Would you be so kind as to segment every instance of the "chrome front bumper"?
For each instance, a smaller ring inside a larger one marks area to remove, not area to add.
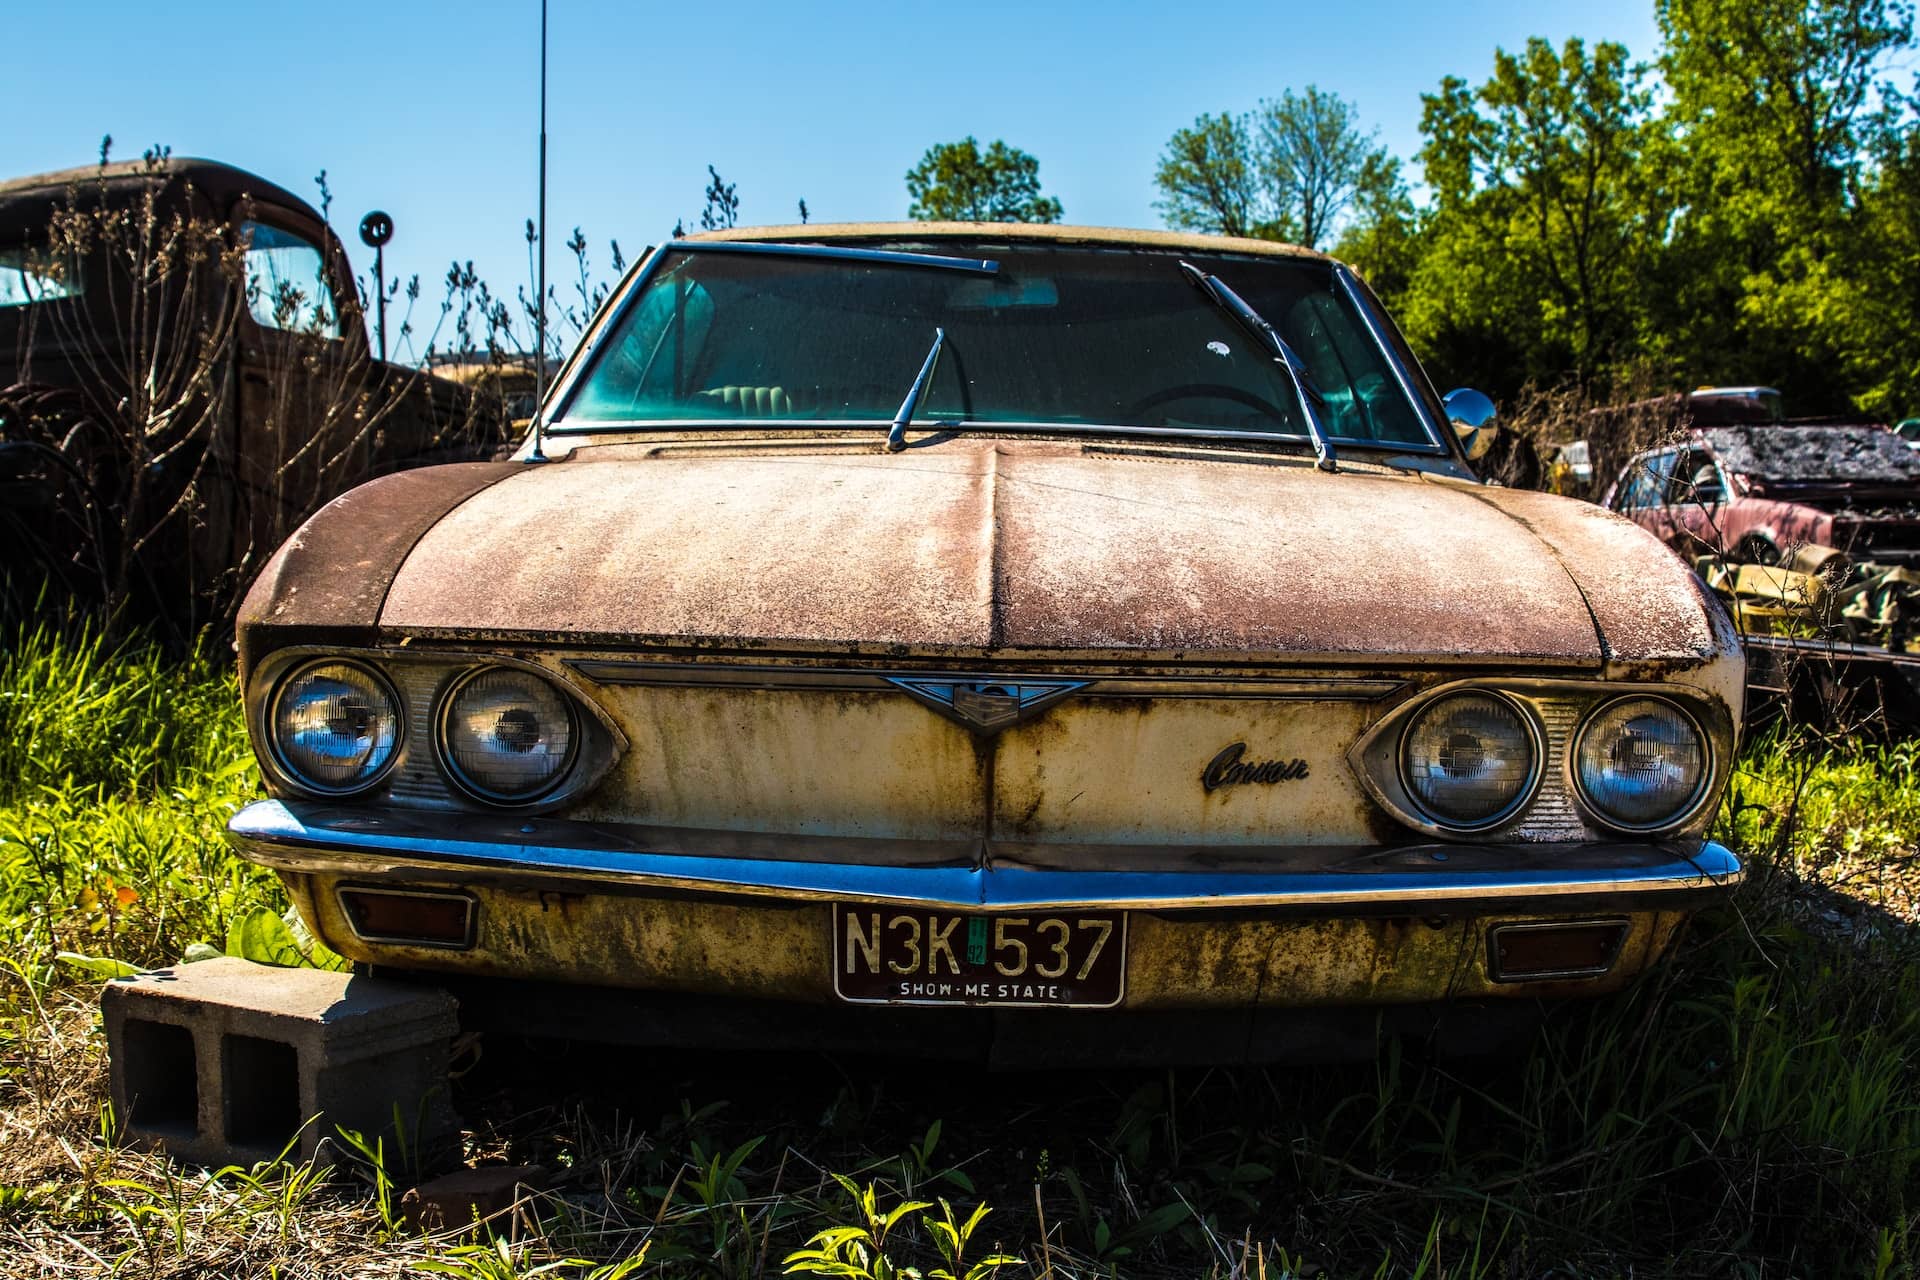
[[[984,859],[970,846],[804,836],[769,836],[466,814],[412,813],[264,799],[245,807],[228,823],[228,838],[243,857],[283,872],[586,891],[697,893],[801,902],[856,901],[966,911],[1057,908],[1173,912],[1231,909],[1415,915],[1470,907],[1559,911],[1576,902],[1637,900],[1666,909],[1691,907],[1738,883],[1745,873],[1737,857],[1717,843],[1590,843],[1567,845],[1469,845],[1435,842],[1390,849],[1300,846],[1271,849],[1074,849],[996,843]],[[1084,863],[1109,866],[1125,859],[1150,870],[1096,870],[1050,865],[1078,853]],[[911,865],[881,859],[904,853]]]
[[[277,870],[314,934],[351,960],[398,969],[818,1004],[836,1002],[833,903],[1003,917],[1077,910],[1126,913],[1123,1009],[1141,1011],[1409,1005],[1467,998],[1598,994],[1621,986],[1664,953],[1689,911],[1710,901],[1742,878],[1740,862],[1717,844],[1466,845],[1430,843],[1398,848],[1126,848],[940,844],[694,831],[469,814],[414,813],[262,800],[234,816],[228,836],[244,856]],[[1488,967],[1492,929],[1519,924],[1595,919],[1625,923],[1624,941],[1608,970],[1574,979],[1511,981]],[[476,926],[458,948],[359,936],[343,904],[343,893],[368,890],[458,894],[473,903]]]

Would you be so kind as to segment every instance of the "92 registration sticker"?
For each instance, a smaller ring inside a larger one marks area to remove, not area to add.
[[[839,998],[854,1003],[1040,1007],[1113,1007],[1124,994],[1126,916],[1115,912],[1046,911],[990,916],[836,903],[832,910],[834,989]]]

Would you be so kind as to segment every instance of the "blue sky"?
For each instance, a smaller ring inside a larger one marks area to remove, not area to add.
[[[1419,97],[1448,73],[1483,81],[1495,46],[1517,47],[1530,35],[1620,40],[1640,59],[1656,50],[1651,0],[1481,0],[1465,3],[1341,0],[1216,8],[1135,3],[857,3],[798,5],[749,0],[712,7],[550,0],[549,180],[550,268],[563,282],[572,262],[559,247],[575,224],[584,228],[603,271],[610,236],[631,256],[700,211],[709,161],[739,190],[742,223],[791,222],[803,197],[815,221],[905,217],[904,173],[932,142],[1001,138],[1038,156],[1044,187],[1064,202],[1067,222],[1159,226],[1150,175],[1167,136],[1203,111],[1238,110],[1312,82],[1353,100],[1384,143],[1405,158],[1418,148]],[[423,276],[423,313],[437,308],[448,261],[468,259],[506,293],[528,278],[522,227],[535,208],[538,2],[351,6],[173,0],[160,3],[4,3],[9,60],[0,82],[0,176],[89,163],[106,133],[123,159],[154,143],[240,165],[311,198],[323,167],[335,193],[334,219],[363,271],[372,261],[353,233],[361,213],[378,205],[397,222],[388,266]]]

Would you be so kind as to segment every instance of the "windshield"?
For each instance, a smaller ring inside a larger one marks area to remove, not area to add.
[[[613,322],[554,421],[557,432],[749,421],[888,426],[926,361],[937,329],[945,329],[944,348],[915,411],[915,425],[1127,430],[1133,428],[1307,438],[1298,393],[1270,352],[1184,276],[1178,254],[1129,250],[1028,248],[1003,244],[964,247],[1001,264],[997,275],[846,259],[669,248]],[[1417,449],[1436,445],[1382,350],[1328,262],[1189,254],[1261,313],[1297,353],[1326,402],[1319,412],[1328,435],[1343,443]]]

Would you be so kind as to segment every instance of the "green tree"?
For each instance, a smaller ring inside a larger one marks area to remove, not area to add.
[[[1156,204],[1170,228],[1242,237],[1253,234],[1259,197],[1253,139],[1245,119],[1224,112],[1217,115],[1201,114],[1191,128],[1181,128],[1172,135],[1161,155],[1154,180],[1162,195]]]
[[[1652,129],[1652,91],[1622,45],[1569,40],[1559,49],[1536,37],[1518,54],[1496,50],[1492,77],[1476,90],[1449,76],[1436,93],[1424,96],[1422,161],[1433,200],[1425,252],[1412,274],[1406,318],[1418,338],[1446,352],[1462,373],[1502,391],[1567,370],[1585,384],[1633,354],[1647,266],[1665,236],[1668,203],[1654,167],[1642,164]]]
[[[1288,90],[1277,100],[1263,100],[1251,114],[1200,115],[1192,126],[1175,131],[1163,150],[1153,179],[1162,196],[1156,204],[1171,227],[1205,232],[1283,240],[1316,247],[1332,236],[1370,163],[1378,166],[1388,158],[1359,127],[1357,109],[1350,102],[1310,84],[1301,95]]]
[[[1315,249],[1330,233],[1351,200],[1365,164],[1377,151],[1370,134],[1360,132],[1356,107],[1350,102],[1310,84],[1301,96],[1286,90],[1279,99],[1262,102],[1255,114],[1260,142],[1258,154],[1262,180],[1271,194],[1278,224],[1287,238]]]
[[[935,144],[905,176],[912,202],[908,214],[915,220],[1058,223],[1063,212],[1060,200],[1041,194],[1037,158],[997,139],[984,152],[971,135],[956,143]]]
[[[1352,203],[1353,215],[1333,248],[1333,255],[1355,267],[1388,305],[1397,309],[1408,289],[1424,248],[1420,217],[1402,174],[1400,161],[1381,149],[1366,158],[1356,182]]]
[[[1806,412],[1864,405],[1882,378],[1848,354],[1878,344],[1912,363],[1915,342],[1910,318],[1894,330],[1849,331],[1879,310],[1873,298],[1849,296],[1885,282],[1865,278],[1869,259],[1897,241],[1912,116],[1875,85],[1895,54],[1912,46],[1911,9],[1885,0],[1660,0],[1656,11],[1666,43],[1660,64],[1670,92],[1680,206],[1661,294],[1666,304],[1662,334],[1696,378],[1775,382]]]

